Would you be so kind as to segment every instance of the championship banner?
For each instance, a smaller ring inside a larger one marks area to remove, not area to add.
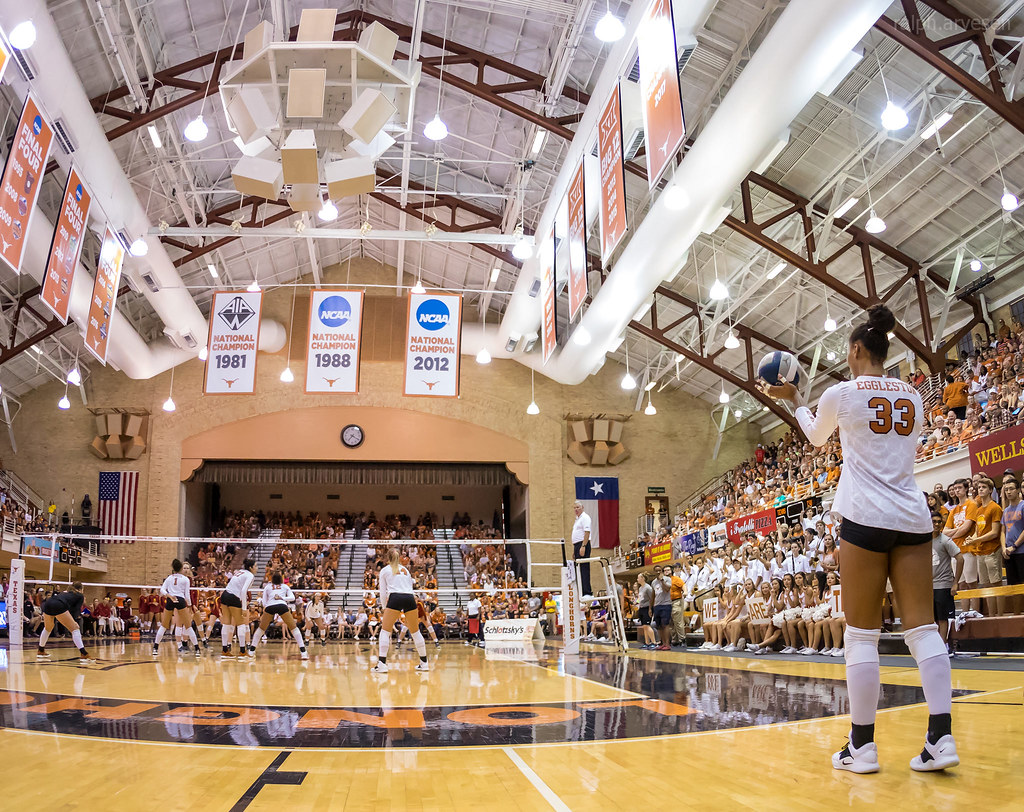
[[[210,314],[210,329],[204,386],[204,394],[250,394],[254,392],[254,388],[262,302],[262,292],[237,291],[215,293]]]
[[[776,529],[776,512],[774,508],[765,510],[726,522],[726,534],[729,540],[736,544],[741,543],[741,537],[746,534],[753,533],[760,535],[764,535]]]
[[[340,290],[313,290],[310,301],[309,327],[307,336],[305,393],[342,393],[353,394],[358,392],[360,361],[361,325],[363,292]]]
[[[648,544],[644,550],[644,562],[646,566],[660,564],[672,560],[672,541],[655,544]]]
[[[546,363],[554,352],[557,344],[556,323],[555,267],[554,246],[554,232],[552,231],[551,238],[542,245],[540,255],[541,270],[542,338],[543,354],[542,363]]]
[[[91,204],[91,196],[74,167],[72,167],[69,176],[51,244],[40,298],[62,323],[67,324],[71,289],[81,252],[85,228]]]
[[[0,41],[0,81],[2,79],[6,69],[11,59],[11,54],[1,38]]]
[[[671,0],[653,0],[637,28],[637,37],[639,56],[639,82],[641,90],[649,187],[654,188],[685,138],[685,127],[677,60],[677,50]]]
[[[122,245],[108,225],[105,230],[98,261],[84,342],[87,349],[105,366],[106,361],[111,315],[115,306],[125,252]]]
[[[601,231],[602,261],[606,262],[627,231],[624,165],[621,125],[620,88],[618,83],[599,120],[598,133],[598,150],[602,187],[600,221]]]
[[[972,474],[981,473],[998,481],[1007,469],[1018,471],[1024,469],[1024,424],[987,435],[968,444]]]
[[[568,219],[567,235],[568,257],[569,322],[574,319],[585,301],[588,291],[586,241],[585,184],[584,164],[582,159],[570,183],[567,197]]]
[[[409,299],[404,394],[408,396],[459,397],[462,302],[462,296],[455,294],[425,294],[410,294]]]
[[[24,247],[24,238],[28,230],[53,137],[52,128],[43,118],[40,110],[33,97],[29,94],[17,126],[0,183],[0,258],[10,266],[15,273],[19,273]]]

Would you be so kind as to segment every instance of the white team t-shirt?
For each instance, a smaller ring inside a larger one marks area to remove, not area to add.
[[[236,572],[225,587],[225,591],[234,595],[240,599],[243,608],[246,608],[249,589],[254,579],[254,573],[244,569]]]
[[[409,572],[404,566],[400,565],[396,572],[389,564],[381,569],[378,578],[381,606],[386,607],[389,596],[394,593],[414,595],[415,589],[413,580]]]
[[[264,584],[262,599],[264,608],[281,604],[289,605],[295,602],[295,596],[291,589],[287,584],[275,585],[272,583]]]
[[[581,512],[574,522],[571,539],[573,544],[582,543],[585,537],[585,533],[591,532],[591,517],[585,512]]]
[[[167,576],[160,590],[161,595],[183,599],[187,604],[189,601],[190,585],[190,581],[186,576],[179,574],[174,574]]]
[[[843,453],[843,467],[832,509],[841,516],[864,526],[916,533],[931,532],[930,513],[923,493],[916,483],[913,474],[919,432],[924,410],[920,396],[914,387],[897,379],[872,376],[859,376],[856,380],[835,384],[822,394],[815,417],[806,406],[795,409],[798,423],[810,442],[817,447],[823,446],[838,425]]]

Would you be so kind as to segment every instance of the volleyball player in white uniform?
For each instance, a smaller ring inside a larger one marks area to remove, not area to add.
[[[263,609],[258,628],[253,636],[252,641],[248,649],[248,657],[254,658],[258,644],[265,634],[267,629],[276,616],[280,616],[285,625],[299,646],[301,660],[308,660],[308,655],[301,631],[298,627],[289,605],[295,601],[295,596],[288,585],[283,584],[283,579],[281,573],[274,573],[270,584],[264,586],[262,598]]]
[[[916,771],[940,770],[960,764],[951,730],[951,672],[947,651],[934,620],[932,602],[931,517],[924,495],[912,475],[924,408],[919,393],[910,385],[885,376],[884,364],[890,347],[887,334],[896,325],[894,316],[884,304],[870,308],[867,322],[856,327],[850,336],[847,360],[853,379],[830,387],[820,398],[816,416],[801,403],[795,385],[761,386],[768,395],[794,402],[799,425],[813,446],[822,447],[838,426],[844,462],[832,512],[843,517],[840,534],[844,609],[847,622],[845,654],[852,727],[849,743],[832,757],[833,768],[860,773],[876,772],[879,768],[874,726],[880,688],[878,645],[882,603],[887,577],[891,580],[902,615],[905,642],[917,663],[929,712],[928,732],[923,750],[909,764]]]
[[[381,605],[384,609],[381,629],[378,642],[378,660],[371,670],[376,673],[387,673],[389,669],[386,661],[395,624],[403,612],[408,612],[410,617],[416,617],[417,610],[414,583],[408,569],[401,565],[399,547],[391,546],[389,553],[389,563],[381,569],[378,579]],[[426,644],[417,624],[411,636],[421,661],[414,670],[421,671],[429,671],[426,653]]]
[[[192,628],[192,614],[190,606],[190,580],[182,573],[183,563],[175,558],[172,562],[172,574],[167,577],[160,588],[160,594],[165,602],[152,650],[153,657],[159,654],[158,647],[166,630],[174,624],[176,639],[180,642],[187,636],[193,647],[196,657],[202,656],[195,632]]]
[[[324,596],[320,593],[316,593],[305,614],[311,622],[311,626],[316,628],[322,647],[327,645],[327,634],[329,623],[327,610],[324,601]]]
[[[237,633],[239,644],[239,657],[246,653],[246,640],[249,629],[247,620],[248,596],[254,577],[252,570],[255,564],[254,560],[247,557],[243,562],[242,568],[234,573],[220,596],[222,654],[222,658],[232,658],[231,647],[233,634]]]

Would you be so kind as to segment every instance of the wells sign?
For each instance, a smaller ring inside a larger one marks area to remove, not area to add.
[[[986,436],[969,443],[971,473],[982,473],[997,480],[1007,468],[1018,472],[1024,468],[1024,425],[1019,425]]]

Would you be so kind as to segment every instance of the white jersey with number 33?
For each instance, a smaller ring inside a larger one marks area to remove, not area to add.
[[[922,533],[931,531],[930,513],[924,495],[915,482],[913,471],[921,423],[925,413],[919,393],[910,385],[894,378],[862,376],[833,386],[822,394],[815,416],[806,406],[795,409],[798,423],[810,442],[817,447],[824,445],[838,425],[843,455],[843,466],[833,508],[839,515],[861,525],[907,532]]]

